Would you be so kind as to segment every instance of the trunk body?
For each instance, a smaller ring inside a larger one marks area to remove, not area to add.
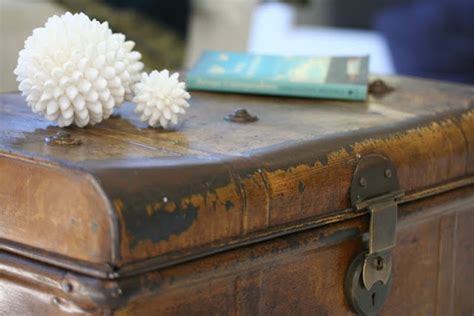
[[[94,127],[64,129],[79,145],[46,144],[44,138],[52,136],[61,129],[31,113],[20,95],[0,95],[0,314],[144,315],[157,314],[183,315],[196,314],[249,315],[259,314],[350,315],[354,312],[349,303],[345,279],[352,260],[367,248],[367,238],[371,238],[371,207],[361,207],[354,192],[365,187],[377,193],[363,198],[364,202],[384,198],[397,188],[398,195],[390,201],[399,208],[395,247],[391,248],[391,288],[380,312],[384,315],[470,315],[474,313],[474,232],[474,87],[388,76],[385,80],[394,90],[386,94],[371,96],[367,103],[193,92],[190,111],[174,132],[147,128],[133,114],[133,104],[124,104],[117,116]],[[396,179],[396,186],[384,190],[375,168],[362,181],[357,173],[362,161],[375,155],[387,160],[393,170],[385,171],[385,179]],[[245,108],[260,120],[250,123],[233,123],[222,119],[237,108]]]

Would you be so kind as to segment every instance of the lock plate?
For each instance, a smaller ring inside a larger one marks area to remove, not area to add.
[[[380,281],[374,283],[370,290],[367,290],[362,280],[362,271],[366,256],[366,253],[360,253],[355,258],[349,267],[345,280],[345,293],[350,305],[358,315],[373,315],[380,310],[387,298],[391,287],[392,280],[391,273],[385,284]]]
[[[368,235],[367,249],[358,255],[351,264],[346,274],[345,285],[345,293],[350,304],[358,314],[371,315],[377,312],[383,304],[388,294],[392,280],[392,261],[391,250],[395,246],[396,238],[397,212],[397,198],[404,194],[399,188],[399,184],[395,168],[391,162],[384,156],[375,154],[366,156],[360,159],[355,170],[351,186],[351,201],[355,210],[368,211],[370,215],[370,223]]]

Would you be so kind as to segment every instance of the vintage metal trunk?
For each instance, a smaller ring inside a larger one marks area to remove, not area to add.
[[[98,125],[82,129],[69,127],[62,130],[32,113],[19,94],[0,96],[0,315],[156,315],[160,314],[265,315],[344,315],[353,313],[391,315],[474,315],[474,87],[400,77],[383,78],[394,91],[373,93],[367,103],[193,92],[190,111],[174,132],[148,128],[133,115],[133,104],[124,105],[117,116]],[[244,108],[259,120],[246,123],[223,120],[237,108]]]

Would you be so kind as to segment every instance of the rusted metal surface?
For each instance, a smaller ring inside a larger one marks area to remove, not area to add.
[[[54,253],[77,260],[101,265],[114,260],[115,253],[112,240],[115,233],[113,225],[114,215],[110,210],[107,200],[95,181],[91,176],[78,170],[3,154],[0,157],[0,203],[1,207],[0,226],[0,239],[35,248],[41,252]],[[1,247],[9,247],[6,243],[0,241]]]
[[[368,230],[368,219],[364,216],[325,225],[309,231],[280,237],[171,267],[116,280],[101,280],[6,254],[0,254],[0,304],[7,313],[26,314],[30,308],[52,315],[137,315],[163,314],[184,315],[203,313],[234,315],[263,314],[313,314],[315,310],[339,315],[352,314],[344,298],[343,283],[345,270],[349,267],[352,257],[362,249],[361,234]],[[471,314],[474,308],[470,293],[474,290],[472,281],[474,252],[465,250],[473,248],[472,227],[474,223],[474,187],[470,186],[402,205],[397,244],[394,255],[393,287],[381,312],[384,315],[418,314],[429,315],[441,312],[445,315],[458,314]]]
[[[302,220],[349,207],[346,197],[349,191],[350,181],[355,162],[355,153],[367,154],[373,152],[380,152],[390,157],[396,165],[402,188],[407,191],[412,191],[448,181],[465,175],[465,141],[456,124],[450,121],[444,121],[380,139],[372,139],[358,143],[350,138],[347,142],[353,144],[353,151],[341,150],[337,152],[318,154],[321,148],[328,148],[321,144],[309,142],[294,146],[272,148],[268,151],[253,153],[252,160],[224,159],[218,161],[186,160],[176,165],[157,168],[143,167],[122,162],[118,167],[111,164],[110,169],[100,168],[94,163],[89,164],[112,200],[121,222],[121,254],[125,262],[148,258],[152,254],[161,254],[178,251],[189,256],[188,250],[216,240],[238,240],[255,231],[262,231],[298,220]],[[147,232],[142,225],[147,225],[156,213],[164,214],[170,203],[176,217],[189,213],[189,222],[180,221],[178,226],[169,221],[178,217],[161,218],[163,225],[171,226],[168,235],[162,235],[167,231],[161,231],[158,237],[152,225]],[[132,214],[136,222],[127,221],[127,214]],[[438,142],[449,143],[449,147],[440,148]],[[316,157],[331,157],[324,162]],[[419,164],[418,161],[429,161],[433,164]],[[168,203],[161,202],[164,196],[168,197]],[[194,209],[200,217],[193,217]],[[445,164],[437,169],[438,163]],[[189,225],[184,230],[181,225]]]
[[[0,222],[0,239],[8,240],[79,262],[88,267],[96,265],[100,273],[113,278],[113,271],[132,271],[132,267],[146,267],[145,262],[177,262],[259,240],[256,236],[274,236],[285,227],[293,227],[305,222],[332,216],[350,208],[349,187],[358,156],[379,152],[392,160],[402,189],[410,193],[442,185],[455,179],[470,177],[474,171],[473,87],[394,77],[383,79],[397,90],[381,99],[371,99],[367,102],[349,102],[204,93],[194,93],[189,116],[173,132],[147,128],[132,113],[132,105],[126,104],[120,110],[120,117],[89,128],[68,128],[72,138],[82,141],[82,146],[47,146],[43,137],[59,132],[59,128],[32,114],[18,94],[0,97],[0,161],[2,172],[0,183],[0,203],[5,206]],[[260,119],[252,124],[230,124],[222,119],[238,104]],[[26,238],[23,231],[31,231],[31,238]]]

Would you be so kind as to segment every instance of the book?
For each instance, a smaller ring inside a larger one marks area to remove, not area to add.
[[[186,79],[186,85],[189,90],[197,90],[274,95],[319,98],[324,98],[354,100],[363,100],[367,99],[368,73],[368,56],[354,57],[318,57],[296,56],[277,56],[235,52],[217,51],[206,51],[188,73]]]

